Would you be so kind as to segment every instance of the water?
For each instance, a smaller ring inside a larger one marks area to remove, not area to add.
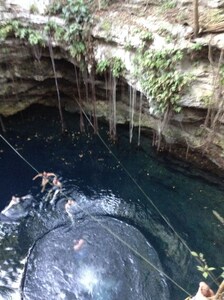
[[[91,127],[86,123],[86,134],[79,134],[79,116],[65,114],[68,132],[66,136],[61,136],[58,112],[54,109],[37,106],[4,121],[7,131],[6,138],[39,172],[44,170],[57,173],[61,178],[63,185],[63,195],[59,197],[55,209],[44,201],[48,192],[40,193],[40,181],[31,179],[36,175],[35,171],[0,139],[0,180],[1,184],[0,195],[0,206],[1,210],[6,206],[13,195],[23,196],[31,193],[38,202],[28,217],[24,218],[17,224],[1,224],[0,235],[0,258],[1,274],[0,289],[4,295],[2,299],[19,299],[19,285],[23,293],[24,299],[44,299],[46,293],[48,299],[103,299],[107,300],[128,299],[167,299],[170,292],[170,299],[184,299],[187,295],[178,287],[161,273],[152,268],[149,263],[164,272],[188,292],[194,294],[202,277],[196,270],[197,262],[192,258],[186,245],[195,251],[204,253],[209,265],[216,267],[223,266],[223,226],[211,211],[214,210],[224,216],[222,178],[212,178],[214,182],[209,182],[208,176],[186,164],[159,155],[150,147],[151,139],[141,136],[141,148],[136,147],[137,134],[133,131],[133,143],[129,144],[128,130],[122,127],[117,127],[119,139],[117,144],[111,143],[107,136],[108,126],[100,125],[100,133],[114,155],[112,155],[98,137],[93,135]],[[67,197],[71,197],[76,200],[78,205],[73,212],[74,222],[70,220],[64,209]],[[84,246],[77,253],[73,248],[74,240],[84,239]],[[119,161],[124,165],[129,175],[122,168]],[[169,223],[174,228],[176,233],[170,228]],[[185,244],[178,238],[177,234],[182,238]],[[126,247],[126,243],[134,249]]]

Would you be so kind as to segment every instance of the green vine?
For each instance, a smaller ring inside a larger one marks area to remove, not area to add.
[[[66,21],[64,27],[58,25],[53,21],[49,21],[42,31],[30,28],[30,27],[22,25],[22,23],[16,20],[10,21],[5,22],[0,25],[0,40],[4,40],[10,37],[15,37],[20,39],[25,40],[32,45],[40,45],[44,46],[46,43],[46,39],[49,34],[53,37],[58,41],[66,44],[72,57],[75,57],[79,62],[82,56],[86,54],[87,50],[87,40],[88,28],[87,24],[91,24],[91,17],[90,12],[86,3],[82,0],[64,0],[60,1],[56,0],[52,4],[48,9],[48,13],[53,15],[57,14]]]
[[[65,33],[66,32],[64,28],[56,23],[55,21],[51,20],[45,25],[44,30],[44,31],[47,35],[49,34],[51,35],[56,39],[54,40],[59,41],[63,40]]]
[[[4,40],[11,37],[15,37],[21,39],[21,40],[25,40],[30,43],[28,44],[35,45],[44,45],[44,40],[43,36],[40,32],[40,31],[27,27],[23,26],[22,23],[16,20],[11,20],[13,21],[8,21],[0,25],[0,40]]]
[[[124,70],[125,66],[121,59],[117,57],[114,57],[108,60],[101,60],[101,61],[97,63],[96,69],[96,73],[101,74],[107,71],[107,70],[111,70],[112,74],[114,78],[119,78],[122,74]]]
[[[115,78],[119,78],[122,74],[124,70],[125,67],[124,64],[120,58],[114,57],[111,60],[111,64],[112,74]]]
[[[55,14],[59,14],[65,21],[65,25],[64,30],[61,30],[59,26],[55,26],[55,24],[50,24],[50,26],[53,30],[57,39],[67,44],[71,55],[73,57],[80,61],[82,56],[86,53],[87,46],[86,45],[88,30],[88,26],[91,22],[91,17],[90,12],[88,7],[83,0],[75,0],[77,1],[70,0],[65,1],[54,1],[49,9],[49,13],[54,15]]]
[[[98,74],[102,74],[107,71],[110,67],[110,61],[105,59],[106,60],[102,60],[97,63],[96,69],[96,73]]]
[[[201,272],[203,277],[206,278],[210,275],[212,275],[211,272],[217,269],[213,267],[209,267],[205,259],[203,254],[202,253],[198,253],[193,251],[191,252],[192,256],[197,257],[201,263],[201,265],[199,266],[197,266],[198,271],[200,271]],[[222,272],[219,277],[223,278],[224,280],[224,267],[221,267]]]
[[[185,74],[178,70],[178,65],[183,57],[183,53],[179,50],[160,50],[162,51],[149,50],[145,51],[141,48],[135,58],[136,70],[137,68],[136,75],[140,80],[141,85],[144,91],[148,97],[152,99],[153,102],[155,102],[159,113],[163,114],[168,110],[166,109],[171,109],[177,113],[179,113],[181,110],[179,103],[181,96],[184,90],[188,85],[192,79],[192,76]]]
[[[224,85],[224,65],[223,63],[220,67],[219,73],[220,79],[221,86],[222,85]]]

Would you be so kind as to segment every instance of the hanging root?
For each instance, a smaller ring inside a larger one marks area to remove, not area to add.
[[[142,101],[143,95],[141,92],[140,97],[139,111],[139,115],[138,130],[138,146],[140,146],[141,132],[141,124],[142,108]]]
[[[117,134],[116,131],[116,93],[116,89],[117,83],[116,78],[113,77],[112,72],[110,72],[109,79],[109,83],[110,89],[109,87],[110,92],[109,97],[109,131],[110,137],[112,141],[116,141]]]
[[[79,103],[80,119],[80,130],[81,132],[85,132],[84,122],[83,118],[82,107],[82,100],[80,88],[80,82],[79,80],[76,66],[74,66],[75,70],[76,82],[78,94],[79,99]]]
[[[95,70],[92,66],[91,73],[91,87],[92,91],[93,107],[93,117],[94,133],[97,134],[98,132],[98,122],[96,114],[96,98],[95,81]]]
[[[157,145],[157,151],[161,150],[160,149],[161,144],[162,140],[162,134],[164,130],[167,126],[170,120],[171,115],[171,111],[168,106],[165,112],[162,120],[160,120],[158,128],[156,140],[155,141],[155,145]]]
[[[0,121],[1,127],[3,132],[6,133],[6,129],[3,122],[2,117],[0,114]]]
[[[53,50],[52,45],[51,38],[49,35],[48,43],[49,51],[51,59],[53,71],[54,73],[55,84],[57,93],[58,103],[59,112],[60,116],[61,124],[62,133],[64,134],[66,130],[65,124],[64,122],[62,110],[61,103],[60,93],[58,83],[56,74],[56,70],[55,66]]]

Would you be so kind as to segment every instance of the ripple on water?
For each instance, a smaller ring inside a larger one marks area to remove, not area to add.
[[[118,239],[109,233],[105,228],[106,227],[127,243],[159,269],[162,270],[158,257],[155,251],[140,232],[135,228],[118,220],[100,217],[98,219],[99,223],[87,218],[85,221],[76,224],[68,229],[64,228],[60,228],[52,231],[38,241],[29,258],[23,291],[25,300],[42,299],[58,299],[59,296],[65,299],[97,299],[101,300],[136,299],[158,299],[158,290],[160,300],[169,299],[169,291],[164,276],[155,270],[140,257],[139,257]],[[84,241],[80,248],[75,250],[73,245],[82,238]]]

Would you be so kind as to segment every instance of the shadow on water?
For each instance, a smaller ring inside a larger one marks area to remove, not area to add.
[[[125,245],[130,245],[146,259],[162,270],[189,293],[195,292],[202,276],[195,271],[197,263],[191,256],[188,250],[168,225],[169,223],[192,250],[204,253],[209,265],[218,267],[223,265],[223,227],[211,211],[215,210],[223,216],[223,191],[219,184],[210,183],[198,170],[192,171],[188,165],[159,156],[151,147],[149,139],[143,137],[140,149],[129,143],[128,132],[122,127],[118,128],[119,144],[111,144],[108,139],[106,126],[101,125],[100,133],[118,159],[123,164],[130,175],[126,173],[97,137],[93,135],[90,126],[86,123],[86,133],[81,135],[79,131],[79,119],[76,115],[65,114],[68,132],[65,136],[60,136],[60,125],[56,110],[36,106],[16,116],[4,120],[7,131],[6,138],[38,171],[53,171],[62,177],[64,195],[59,197],[56,208],[49,205],[37,205],[30,215],[16,224],[1,224],[0,237],[1,241],[0,250],[1,256],[0,260],[1,272],[0,288],[5,289],[3,299],[10,299],[11,289],[16,293],[13,299],[20,299],[18,290],[22,276],[24,299],[44,299],[43,295],[47,293],[47,299],[102,299],[106,300],[131,299],[167,299],[170,291],[170,299],[185,299],[186,294]],[[44,203],[45,193],[41,194],[39,183],[31,180],[36,173],[1,140],[0,145],[1,182],[0,197],[1,210],[6,206],[12,195],[32,194],[38,203]],[[75,199],[78,205],[72,213],[74,220],[73,224],[65,211],[66,196]],[[74,251],[74,241],[84,239],[83,247],[78,252]],[[91,219],[90,214],[102,222],[103,227],[95,219]],[[130,177],[144,190],[145,196]],[[110,231],[123,239],[123,243],[113,235]],[[25,259],[29,253],[27,264]],[[109,230],[105,231],[104,224]]]

